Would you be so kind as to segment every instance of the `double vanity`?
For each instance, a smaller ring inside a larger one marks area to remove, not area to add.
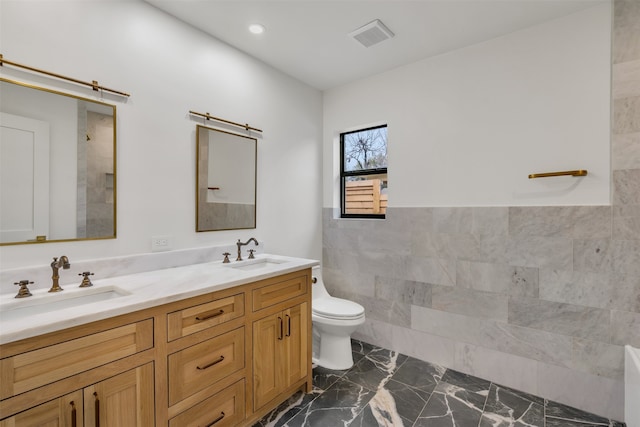
[[[3,298],[0,307],[0,399],[0,427],[48,424],[71,426],[250,426],[299,390],[311,392],[311,269],[318,261],[261,254],[254,259],[230,263],[208,262],[93,280],[93,287],[66,286],[64,292],[49,294],[45,288],[33,291],[33,296],[21,299]]]

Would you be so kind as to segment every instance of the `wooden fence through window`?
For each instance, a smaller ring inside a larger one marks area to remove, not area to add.
[[[371,179],[373,180],[351,181],[346,182],[345,195],[345,213],[350,214],[385,214],[387,206],[387,194],[381,194],[381,179]]]

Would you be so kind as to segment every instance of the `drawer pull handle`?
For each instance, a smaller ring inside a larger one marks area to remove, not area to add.
[[[283,320],[279,315],[278,317],[279,327],[279,331],[278,340],[282,340],[283,338]]]
[[[197,366],[197,369],[200,370],[204,370],[217,364],[225,360],[224,356],[220,356],[220,358],[215,361],[208,364],[204,366]]]
[[[100,426],[100,401],[99,401],[97,392],[94,392],[93,394],[95,398],[95,426],[98,427]]]
[[[201,321],[207,320],[213,318],[220,316],[224,314],[224,310],[220,309],[219,312],[205,316],[196,316],[196,320]]]
[[[291,335],[291,318],[289,315],[285,315],[285,316],[287,320],[287,331],[285,335],[288,337],[292,336]]]
[[[71,413],[71,426],[73,427],[77,427],[77,412],[75,406],[74,401],[71,401],[70,404],[72,408]]]
[[[221,415],[212,422],[211,423],[206,426],[209,427],[210,427],[222,420],[225,416],[225,413],[223,412],[221,412]]]

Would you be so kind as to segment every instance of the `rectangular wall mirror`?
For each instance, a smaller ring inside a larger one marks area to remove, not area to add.
[[[116,106],[6,79],[0,77],[0,190],[0,245],[110,238],[116,238]]]
[[[256,183],[257,139],[200,125],[196,126],[196,135],[197,157],[196,162],[197,174],[196,215],[196,232],[208,231],[256,228]]]

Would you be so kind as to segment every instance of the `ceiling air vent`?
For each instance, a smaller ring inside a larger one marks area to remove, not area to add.
[[[393,37],[394,33],[385,26],[381,21],[377,19],[349,33],[349,35],[359,42],[365,47],[370,47],[383,41]]]

